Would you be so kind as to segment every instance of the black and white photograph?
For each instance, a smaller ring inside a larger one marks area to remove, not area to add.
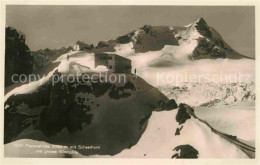
[[[256,40],[256,6],[252,4],[248,5],[153,5],[112,5],[60,4],[5,4],[1,25],[3,33],[1,48],[1,60],[4,64],[2,77],[3,107],[3,158],[59,158],[103,159],[108,160],[119,158],[124,160],[135,159],[141,160],[160,159],[167,160],[175,164],[176,159],[187,159],[242,160],[257,159],[258,136],[256,95],[257,91],[257,78],[256,69],[257,65]]]

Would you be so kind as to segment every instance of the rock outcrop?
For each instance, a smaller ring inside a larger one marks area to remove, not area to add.
[[[94,46],[93,44],[87,44],[82,41],[78,41],[74,44],[78,46],[79,50],[85,51],[86,50],[91,50],[95,47]]]
[[[124,44],[133,43],[133,48],[136,53],[142,53],[150,51],[155,51],[160,50],[166,45],[178,45],[178,42],[174,35],[174,34],[170,28],[171,27],[165,26],[154,26],[146,25],[133,31],[127,34],[120,36],[115,39],[114,39],[107,41],[100,41],[95,48],[95,51],[101,50],[105,51],[109,51],[111,52],[115,51],[114,47],[118,44]]]
[[[181,159],[197,159],[199,154],[199,153],[195,148],[190,145],[186,144],[187,145],[180,145],[174,148],[173,151],[175,151],[179,152],[179,154],[177,153],[172,156],[172,158]]]
[[[180,124],[186,123],[184,122],[192,117],[190,115],[189,113],[192,112],[193,114],[194,110],[188,105],[183,103],[182,102],[179,106],[178,112],[176,116],[176,121]]]
[[[235,51],[226,43],[218,32],[213,28],[207,25],[206,21],[202,18],[201,18],[194,24],[196,29],[202,36],[197,39],[198,44],[194,50],[193,51],[192,59],[211,58],[229,58],[233,59],[248,58],[248,57],[242,55]]]
[[[12,77],[15,74],[19,75],[23,74],[27,75],[33,72],[33,59],[31,55],[31,52],[29,48],[25,42],[26,38],[25,34],[11,27],[7,26],[5,30],[6,30],[5,47],[5,87],[9,86],[9,85],[13,84]],[[17,80],[18,79],[14,80],[17,81]]]
[[[152,26],[146,25],[144,26],[138,30],[137,30],[133,36],[133,41],[135,52],[140,52],[155,51],[160,50],[166,45],[178,45],[178,42],[170,28],[166,26]]]

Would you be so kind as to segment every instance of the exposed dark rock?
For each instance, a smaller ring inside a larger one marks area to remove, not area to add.
[[[85,50],[91,50],[95,47],[94,46],[93,44],[87,44],[82,41],[77,41],[75,44],[79,45],[80,50],[84,51]]]
[[[236,140],[237,140],[237,136],[225,134],[225,135],[231,139]]]
[[[196,26],[195,26],[199,33],[204,36],[208,38],[211,38],[212,36],[212,34],[210,28],[207,24],[205,20],[202,18],[200,18],[196,24]]]
[[[228,49],[226,48],[225,47],[224,42],[220,39],[219,38],[215,38],[214,40],[213,38],[213,42],[218,46],[222,48]]]
[[[125,44],[130,42],[132,37],[134,34],[135,33],[130,33],[122,36],[120,36],[116,39],[117,43],[121,44]]]
[[[181,159],[185,158],[186,159],[197,159],[199,154],[199,152],[193,147],[187,144],[188,145],[180,145],[174,148],[173,151],[175,151],[179,152],[180,149],[180,154],[177,153],[172,156],[172,158]]]
[[[181,128],[176,128],[175,135],[180,135],[180,131],[182,130],[183,126],[179,127]]]
[[[222,50],[216,47],[214,47],[210,53],[210,56],[216,58],[226,58],[226,54],[225,51]]]
[[[100,48],[107,47],[109,46],[108,42],[103,41],[99,41],[96,47],[96,48]]]
[[[161,110],[169,110],[176,109],[178,106],[174,99],[170,99],[166,104],[164,101],[161,100],[157,102],[159,103],[157,103]]]
[[[129,92],[124,91],[127,89],[133,90],[131,91],[135,91],[136,89],[134,85],[130,82],[127,82],[124,86],[120,87],[115,86],[117,85],[112,85],[111,89],[109,93],[110,98],[115,99],[125,98],[131,96],[131,93]]]
[[[43,50],[32,51],[32,53],[34,64],[34,72],[37,72],[44,68],[45,66],[49,65],[60,56],[63,54],[67,53],[72,50],[74,49],[71,46],[66,48],[64,47],[63,47],[59,49],[51,49],[47,48]]]
[[[140,28],[140,30],[137,35],[135,39],[137,41],[133,42],[135,51],[138,52],[143,52],[160,50],[166,45],[178,45],[178,42],[174,35],[169,28],[170,27],[164,26],[153,26],[145,25],[144,27]]]
[[[26,44],[25,42],[26,38],[24,34],[11,27],[6,27],[5,48],[5,87],[10,85],[14,83],[12,81],[12,76],[15,74],[19,75],[23,74],[27,75],[33,72],[33,59],[29,48]],[[17,80],[18,79],[14,80],[17,81]]]
[[[188,114],[191,112],[193,113],[194,111],[189,105],[182,103],[180,104],[179,105],[178,112],[176,116],[176,121],[180,124],[182,124],[186,122],[186,120],[190,119],[192,117]]]
[[[160,99],[157,103],[157,104],[161,111],[162,110],[165,108],[165,102],[161,100]]]
[[[150,33],[149,32],[152,28],[153,27],[149,25],[145,25],[140,29],[143,29],[146,33]]]
[[[72,155],[67,153],[65,153],[64,156],[64,158],[72,158]]]
[[[229,58],[233,59],[248,58],[248,57],[242,55],[235,51],[223,40],[221,36],[215,29],[208,26],[206,22],[203,18],[200,18],[197,22],[195,26],[197,30],[203,37],[199,38],[197,47],[193,50],[193,55],[192,53],[191,59],[196,60],[200,59],[213,58]]]
[[[150,117],[151,117],[152,113],[147,114],[139,123],[140,125],[139,129],[140,128],[141,129],[145,123],[146,122],[147,122]]]
[[[212,41],[208,40],[205,38],[199,38],[198,41],[198,46],[194,49],[193,53],[193,57],[196,58],[226,58],[227,54],[226,55],[226,50],[218,46],[214,43]]]
[[[167,110],[176,109],[178,106],[174,99],[171,99],[166,103],[165,108]]]
[[[207,55],[208,55],[215,45],[210,41],[205,38],[199,38],[198,41],[198,46],[194,49],[193,54],[194,56]]]
[[[222,100],[217,99],[213,99],[215,100],[212,100],[208,102],[204,103],[199,106],[203,107],[211,107],[215,105],[215,104],[220,102]]]
[[[4,115],[4,122],[9,124],[7,126],[5,123],[4,130],[4,142],[5,144],[11,142],[14,138],[15,137],[19,135],[22,131],[31,125],[31,116],[17,113],[9,112],[5,112]]]

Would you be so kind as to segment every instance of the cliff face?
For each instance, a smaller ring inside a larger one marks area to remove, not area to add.
[[[16,74],[20,75],[21,74],[28,74],[32,73],[33,69],[33,59],[29,48],[26,44],[25,42],[26,38],[24,34],[11,27],[6,27],[6,36],[5,41],[6,45],[5,50],[5,87],[10,85],[13,84],[12,79],[11,81],[12,75]]]

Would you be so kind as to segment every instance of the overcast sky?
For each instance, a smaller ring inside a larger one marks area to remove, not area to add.
[[[127,33],[135,29],[144,25],[155,25],[184,26],[193,22],[201,16],[205,19],[209,26],[214,27],[222,36],[227,43],[234,49],[240,53],[251,57],[255,57],[255,12],[254,7],[201,7],[179,6],[36,6],[32,5],[28,6],[21,6],[7,5],[6,24],[12,26],[26,34],[26,42],[31,50],[50,48],[59,48],[65,46],[73,45],[76,41],[80,40],[89,43],[96,43],[101,40],[108,40]]]

